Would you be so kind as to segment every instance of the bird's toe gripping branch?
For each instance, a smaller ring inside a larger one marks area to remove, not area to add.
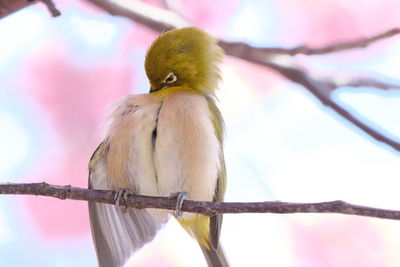
[[[182,217],[183,213],[181,210],[184,201],[187,197],[187,193],[185,192],[172,192],[169,197],[170,198],[176,198],[176,204],[175,209],[173,212],[174,217],[178,219]]]
[[[120,202],[122,198],[127,202],[129,193],[130,194],[134,194],[128,189],[119,189],[115,197],[115,204],[122,212],[126,212],[127,208],[127,206],[122,206],[121,207]]]

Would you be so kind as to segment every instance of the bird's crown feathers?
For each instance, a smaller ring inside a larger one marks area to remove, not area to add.
[[[168,87],[179,86],[204,93],[214,95],[220,76],[219,65],[223,58],[223,51],[216,43],[215,39],[200,29],[193,27],[188,27],[163,33],[155,40],[147,51],[145,63],[145,70],[151,84],[151,91],[157,91]]]

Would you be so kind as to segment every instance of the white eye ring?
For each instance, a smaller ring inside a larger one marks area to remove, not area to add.
[[[164,78],[163,83],[172,83],[176,81],[177,80],[177,76],[173,74],[175,73],[171,72],[165,77],[165,80]]]

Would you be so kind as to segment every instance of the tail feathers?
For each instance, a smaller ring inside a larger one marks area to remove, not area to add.
[[[205,247],[201,246],[201,248],[207,263],[209,267],[229,267],[229,264],[223,250],[221,245],[219,245],[217,249],[211,248],[212,249],[208,249]]]

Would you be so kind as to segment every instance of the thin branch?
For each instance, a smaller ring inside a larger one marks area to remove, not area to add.
[[[385,82],[369,77],[360,77],[344,76],[340,76],[338,77],[323,79],[320,81],[328,85],[331,91],[343,87],[369,87],[384,90],[396,89],[400,89],[400,84]]]
[[[180,28],[185,27],[189,25],[185,20],[175,13],[171,11],[155,7],[144,3],[139,1],[123,0],[103,1],[105,0],[87,0],[90,2],[101,8],[106,11],[112,15],[115,15],[129,18],[154,30],[158,32],[161,32],[176,28]]]
[[[378,41],[392,37],[396,35],[400,34],[400,28],[395,28],[385,32],[376,34],[376,35],[369,37],[361,38],[356,40],[341,42],[335,44],[317,48],[308,47],[303,45],[291,49],[279,48],[259,48],[266,53],[281,54],[285,54],[294,56],[298,54],[311,55],[319,55],[337,52],[341,52],[341,51],[360,48],[364,48]]]
[[[57,16],[61,15],[61,13],[56,7],[52,0],[41,0],[47,7],[49,11],[53,17],[57,17]]]
[[[400,220],[400,211],[383,209],[376,208],[351,204],[340,200],[327,202],[309,203],[295,203],[275,201],[257,202],[242,203],[238,202],[205,202],[185,200],[182,207],[182,211],[203,214],[209,216],[224,213],[271,213],[282,214],[305,213],[331,213],[353,215],[386,219]],[[0,195],[37,195],[62,199],[67,199],[91,201],[101,203],[114,204],[118,192],[109,190],[96,190],[80,188],[69,186],[62,186],[52,185],[45,183],[28,183],[24,184],[8,183],[0,183]],[[171,210],[175,209],[176,203],[174,199],[167,197],[154,197],[129,194],[126,201],[122,198],[120,205],[139,209],[150,208],[154,208]]]
[[[4,0],[0,0],[0,19],[13,13],[29,6],[36,3],[43,2],[47,7],[50,13],[53,17],[59,16],[61,14],[59,10],[56,7],[52,0]]]
[[[0,0],[0,18],[2,18],[15,12],[26,7],[38,2],[38,1],[18,0]]]

